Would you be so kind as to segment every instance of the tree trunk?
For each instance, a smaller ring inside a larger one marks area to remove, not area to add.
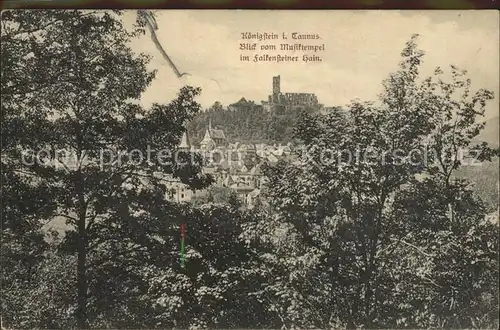
[[[86,267],[87,245],[86,220],[86,209],[84,197],[83,180],[80,173],[78,173],[77,182],[77,192],[79,200],[78,229],[78,246],[77,281],[78,302],[77,315],[77,325],[79,329],[87,329],[87,284]]]
[[[77,314],[78,328],[83,329],[87,328],[87,317],[86,313],[87,297],[87,289],[86,266],[86,246],[85,223],[85,219],[79,219],[78,230],[79,230],[78,241],[78,255],[77,276],[78,298],[78,307]]]

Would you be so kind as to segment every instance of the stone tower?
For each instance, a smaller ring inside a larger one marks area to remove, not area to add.
[[[280,94],[280,75],[273,77],[273,95],[277,95]]]

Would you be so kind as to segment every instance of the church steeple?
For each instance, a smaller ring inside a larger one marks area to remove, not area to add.
[[[179,145],[179,149],[189,150],[191,147],[189,139],[188,132],[185,124],[184,126],[184,131],[182,136],[181,141]]]
[[[190,149],[191,146],[190,145],[189,139],[187,131],[186,130],[183,134],[182,139],[181,137],[181,142],[179,146],[180,149]]]
[[[205,133],[203,140],[200,143],[200,144],[201,149],[208,150],[213,150],[211,149],[215,148],[216,144],[213,139],[212,136],[211,119],[209,118],[208,128]]]

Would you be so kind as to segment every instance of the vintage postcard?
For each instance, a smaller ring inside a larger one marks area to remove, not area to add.
[[[483,10],[413,11],[167,10],[3,10],[1,22],[2,196],[2,329],[48,328],[175,329],[215,328],[232,329],[463,328],[498,329],[499,167],[499,12]]]

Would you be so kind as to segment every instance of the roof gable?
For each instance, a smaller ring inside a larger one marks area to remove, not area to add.
[[[217,129],[213,129],[211,130],[210,131],[210,135],[212,138],[219,139],[225,139],[225,136],[223,130]]]

